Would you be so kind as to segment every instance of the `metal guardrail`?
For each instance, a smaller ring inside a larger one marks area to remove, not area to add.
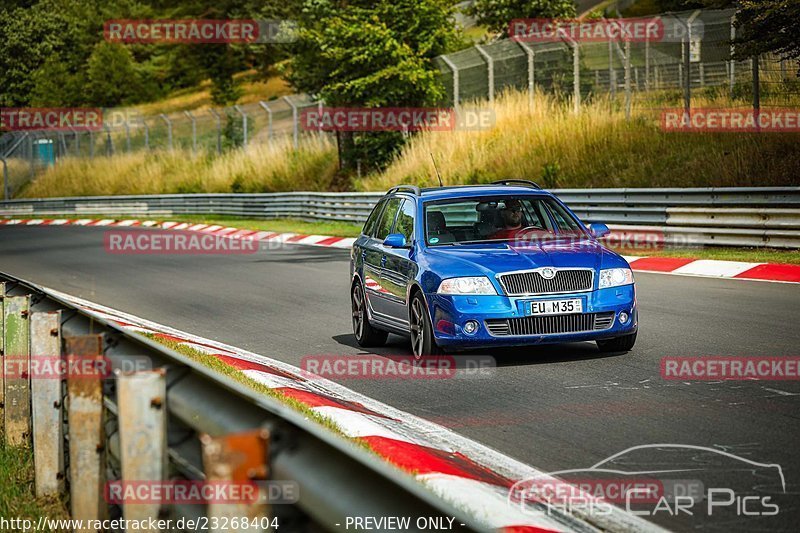
[[[800,187],[766,187],[758,188],[562,189],[553,191],[586,223],[599,222],[614,224],[660,226],[668,233],[697,236],[693,244],[795,248],[800,246]],[[289,192],[257,194],[190,194],[22,199],[0,202],[0,216],[22,217],[77,216],[88,215],[170,217],[188,214],[235,216],[264,219],[288,217],[316,221],[363,222],[382,193]]]
[[[6,372],[4,420],[6,443],[30,444],[32,407],[37,494],[63,492],[65,478],[71,494],[72,518],[95,519],[109,516],[103,500],[103,479],[125,479],[126,466],[158,472],[159,460],[144,461],[156,451],[169,456],[164,478],[196,480],[209,479],[208,456],[208,441],[236,437],[252,431],[267,441],[255,458],[262,466],[254,470],[269,473],[256,479],[290,480],[297,484],[297,502],[259,509],[279,519],[280,531],[339,529],[348,516],[408,516],[455,517],[455,529],[463,531],[490,531],[486,527],[376,456],[314,423],[302,414],[144,336],[124,330],[114,323],[98,318],[45,289],[0,272],[1,335],[6,340],[5,358],[31,365],[31,349],[42,350],[33,355],[102,357],[116,368],[142,367],[143,358],[151,370],[142,372],[149,382],[160,382],[162,392],[154,397],[144,381],[127,384],[120,373],[107,380],[67,377],[65,395],[61,380],[32,379],[29,373],[17,373],[12,379]],[[153,518],[196,518],[212,512],[209,505],[157,505],[123,507],[124,516],[152,513]],[[164,423],[132,424],[129,418],[143,417],[152,411]],[[129,450],[121,469],[119,461],[121,449]],[[45,413],[52,424],[41,426]],[[144,457],[130,451],[133,445]],[[59,420],[65,420],[63,433]]]

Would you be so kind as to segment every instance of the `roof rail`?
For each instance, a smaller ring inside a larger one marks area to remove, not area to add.
[[[542,188],[538,184],[534,182],[529,180],[515,179],[506,179],[502,180],[498,180],[491,183],[497,185],[518,185],[536,188],[541,190]]]
[[[391,193],[399,191],[403,191],[412,192],[415,196],[420,196],[420,189],[418,186],[410,185],[401,185],[390,188],[387,194],[391,194]]]

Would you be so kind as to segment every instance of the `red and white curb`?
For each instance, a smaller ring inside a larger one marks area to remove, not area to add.
[[[546,480],[553,480],[547,474],[436,424],[377,401],[329,380],[314,376],[296,367],[268,357],[190,334],[51,289],[42,289],[96,317],[113,322],[132,332],[147,333],[184,344],[194,349],[214,356],[241,371],[250,378],[302,403],[333,422],[349,438],[367,443],[371,449],[385,460],[406,472],[432,491],[488,526],[506,533],[523,533],[565,531],[625,531],[662,532],[661,528],[616,507],[607,513],[597,513],[591,517],[591,524],[580,517],[554,511],[549,513],[543,506],[521,506],[517,503],[509,503],[509,490],[516,482],[534,477]]]
[[[355,239],[350,238],[290,233],[280,233],[197,223],[176,222],[172,221],[160,222],[149,220],[86,219],[0,219],[0,225],[55,226],[72,225],[102,227],[146,227],[167,230],[195,231],[234,239],[243,238],[274,243],[320,246],[346,249],[350,249]]]
[[[0,225],[48,225],[52,226],[71,225],[110,227],[149,227],[171,230],[194,231],[232,238],[247,238],[272,243],[306,245],[344,249],[350,249],[355,239],[350,238],[250,230],[219,225],[197,224],[182,222],[158,222],[150,220],[80,219],[0,219]],[[757,281],[766,281],[792,283],[800,283],[800,265],[744,262],[682,258],[635,256],[625,256],[634,271],[691,276],[710,277]]]

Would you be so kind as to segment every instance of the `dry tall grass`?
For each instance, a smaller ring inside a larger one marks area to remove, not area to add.
[[[800,136],[790,133],[664,133],[659,128],[659,115],[647,110],[634,108],[632,121],[626,121],[623,111],[610,112],[610,101],[601,99],[584,106],[579,116],[572,113],[571,106],[544,94],[537,94],[531,107],[527,93],[510,92],[495,101],[496,124],[485,131],[433,131],[422,133],[406,146],[386,172],[370,176],[356,185],[360,190],[383,190],[400,183],[431,185],[437,183],[430,155],[435,157],[445,184],[479,183],[513,177],[536,180],[548,187],[652,187],[797,185],[800,181]],[[694,107],[731,107],[730,101],[695,98]],[[488,108],[489,103],[473,103],[464,108]]]
[[[327,139],[309,138],[301,141],[298,151],[294,150],[290,139],[277,140],[272,144],[251,146],[246,150],[234,150],[219,156],[203,153],[194,158],[189,151],[172,151],[136,152],[109,157],[83,158],[65,158],[30,183],[19,196],[33,197],[176,193],[223,192],[267,192],[293,190],[329,190],[333,185],[337,164],[335,147]]]

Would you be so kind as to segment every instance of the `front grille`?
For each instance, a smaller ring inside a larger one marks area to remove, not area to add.
[[[582,269],[568,269],[564,270],[556,270],[555,278],[546,279],[537,271],[532,271],[504,274],[499,275],[499,279],[507,295],[512,296],[587,291],[592,289],[593,271]]]
[[[607,329],[611,327],[614,317],[614,312],[606,312],[604,313],[593,313],[546,316],[538,316],[504,319],[490,319],[485,321],[487,329],[493,336],[515,336],[538,335],[584,332],[589,331]]]

